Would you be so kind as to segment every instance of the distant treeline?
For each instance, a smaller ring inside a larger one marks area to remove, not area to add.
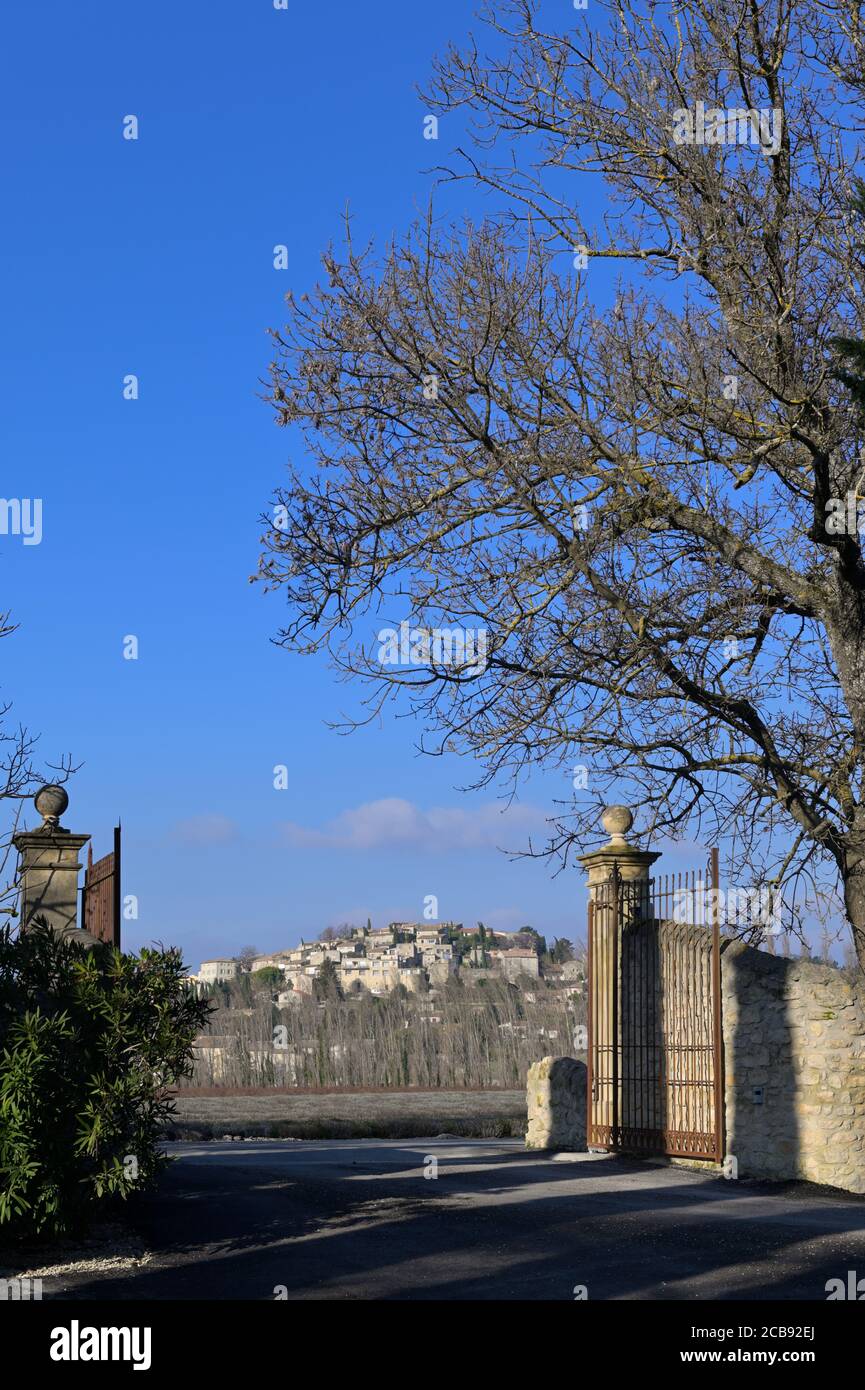
[[[256,989],[246,977],[230,988],[223,986],[211,996],[218,1007],[211,1016],[209,1032],[201,1038],[190,1086],[399,1087],[522,1087],[529,1065],[543,1056],[583,1052],[583,1040],[575,1030],[585,1022],[585,999],[534,980],[530,998],[512,983],[490,978],[470,985],[453,980],[434,994],[408,994],[399,987],[387,996],[352,994],[345,998],[304,996],[279,1009],[266,988]]]

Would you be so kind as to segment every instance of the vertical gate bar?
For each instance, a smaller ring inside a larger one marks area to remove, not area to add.
[[[612,1139],[612,1099],[611,1080],[613,1064],[611,1019],[612,1013],[612,981],[611,958],[612,945],[609,930],[612,905],[610,892],[606,896],[606,908],[604,918],[604,1122]]]
[[[659,1128],[659,1103],[661,1080],[659,1054],[660,1040],[658,1028],[658,994],[662,962],[662,937],[659,933],[651,943],[649,990],[649,1026],[647,1031],[651,1049],[650,1126],[653,1132]]]
[[[681,1073],[680,1089],[682,1094],[682,1102],[679,1108],[682,1122],[677,1128],[688,1132],[694,1130],[692,1101],[693,1095],[692,1084],[693,1080],[692,1073],[691,1030],[693,1011],[693,1002],[691,994],[691,954],[690,945],[693,928],[688,924],[683,930],[683,936],[681,952],[683,979],[683,1013],[681,1033],[682,1039],[679,1062]]]
[[[644,898],[645,885],[641,884],[637,891],[635,910],[635,925],[631,948],[631,991],[630,1012],[631,1016],[632,1088],[633,1097],[630,1124],[633,1132],[640,1130],[640,1098],[641,1094],[639,1041],[640,1037],[639,980],[639,953],[642,948],[644,913]]]
[[[606,974],[605,954],[606,950],[606,936],[605,932],[606,910],[602,886],[596,898],[595,935],[594,951],[595,955],[596,992],[595,996],[596,1040],[595,1062],[597,1075],[595,1084],[597,1120],[599,1125],[606,1123],[606,1052],[602,1050],[606,1036],[605,1002],[606,994],[605,984]]]
[[[712,938],[709,937],[704,954],[704,962],[702,962],[702,988],[705,998],[702,1014],[704,1021],[705,1094],[705,1128],[706,1134],[712,1134],[713,1090],[715,1083],[715,1074],[712,1069]]]
[[[593,1094],[593,1050],[594,1046],[593,1005],[594,976],[593,965],[593,935],[594,903],[591,897],[588,905],[587,946],[587,967],[588,973],[587,1008],[587,1088],[586,1110],[587,1118],[587,1141],[590,1146],[592,1140],[592,1131],[595,1120]]]
[[[633,916],[629,946],[629,987],[628,991],[629,1027],[629,1043],[630,1099],[628,1123],[632,1131],[637,1127],[637,1109],[639,1101],[638,1070],[638,1034],[639,1018],[637,1000],[637,960],[636,953],[639,949],[642,914],[641,901],[643,888],[640,884],[634,889]]]
[[[649,1059],[649,1022],[648,989],[649,973],[648,958],[654,934],[654,925],[646,934],[643,943],[642,968],[642,994],[641,1017],[643,1043],[641,1073],[642,1077],[643,1099],[641,1114],[642,1126],[646,1132],[651,1128],[650,1106],[651,1098],[651,1071]]]
[[[639,964],[639,992],[640,1060],[640,1123],[641,1131],[647,1130],[648,1126],[645,1112],[646,1096],[646,1071],[644,1058],[645,1046],[645,1012],[644,995],[645,955],[653,930],[656,879],[651,879],[648,884],[645,920],[641,938],[641,954]]]
[[[660,979],[663,1005],[659,1022],[659,1035],[661,1040],[663,1061],[661,1074],[663,1082],[662,1103],[662,1127],[665,1132],[674,1128],[674,1118],[671,1106],[669,1053],[671,1041],[675,1036],[677,1002],[676,956],[678,925],[677,921],[661,942],[663,956]],[[688,876],[686,870],[684,876],[680,873],[678,877],[679,891],[679,917],[683,908],[687,913],[688,891]],[[663,1148],[669,1147],[665,1140]]]
[[[687,923],[678,928],[676,948],[677,974],[677,1011],[675,1043],[671,1059],[671,1080],[674,1096],[671,1106],[675,1122],[672,1128],[677,1135],[688,1128],[686,1114],[687,1100],[686,1075],[684,1064],[684,1051],[686,1039],[687,985],[685,966],[685,940],[689,927]],[[693,901],[693,876],[692,874],[691,899]]]
[[[702,948],[700,958],[700,997],[699,1002],[701,1061],[700,1075],[701,1087],[701,1130],[706,1133],[710,1133],[711,1073],[711,1053],[710,1040],[705,1024],[710,994],[706,987],[707,969],[711,961],[711,943],[707,942],[709,949]]]
[[[691,930],[691,922],[686,922],[679,929],[679,993],[680,1002],[679,1011],[679,1046],[676,1050],[676,1069],[679,1076],[679,1101],[676,1106],[676,1134],[687,1134],[691,1127],[688,1112],[688,1102],[691,1098],[688,1094],[688,1001],[688,936]],[[694,897],[694,874],[691,874],[691,897]]]
[[[657,1091],[655,1053],[657,1042],[654,1014],[654,990],[658,972],[657,959],[661,937],[659,931],[654,931],[647,945],[646,964],[646,984],[647,1092],[647,1130],[652,1131],[656,1130],[656,1101]]]
[[[665,1133],[675,1129],[678,1122],[675,1089],[676,1057],[677,1042],[680,1026],[681,1002],[681,986],[679,964],[679,929],[677,925],[667,943],[668,960],[666,973],[662,976],[661,1019],[661,1032],[664,1054],[664,1109],[663,1116]],[[687,903],[687,872],[685,880]],[[665,1138],[664,1147],[669,1147]]]
[[[708,1099],[709,1066],[704,1025],[706,1002],[705,979],[705,968],[710,958],[708,950],[710,940],[707,938],[700,946],[698,993],[697,1003],[699,1024],[698,1028],[699,1064],[698,1070],[700,1103],[699,1107],[700,1121],[700,1132],[709,1134],[707,1098]]]
[[[93,860],[92,841],[88,845],[88,852],[87,865],[85,869],[84,879],[84,883],[82,891],[82,914],[81,927],[86,930],[88,927],[88,885],[93,866]]]
[[[618,866],[614,864],[613,875],[613,915],[611,977],[612,988],[611,1013],[612,1077],[612,1104],[611,1111],[613,1142],[615,1147],[619,1148],[619,1096],[618,1092],[619,1080],[619,1023],[618,974],[619,960],[618,939],[621,916],[621,899]]]
[[[621,1105],[620,1124],[627,1125],[630,1103],[630,1058],[628,1054],[630,1049],[630,1021],[628,1017],[628,997],[629,991],[628,976],[630,964],[625,930],[626,916],[631,907],[629,886],[624,885],[621,943],[620,976],[621,985],[620,992],[621,1064],[622,1071],[621,1082]]]
[[[694,1117],[694,1127],[697,1132],[702,1132],[702,1086],[701,1075],[702,1061],[700,1029],[700,986],[702,966],[702,936],[696,932],[690,955],[692,970],[691,984],[692,994],[691,1025],[692,1059],[692,1109]]]
[[[661,1077],[658,1066],[658,1056],[659,1038],[655,1004],[655,993],[661,973],[661,964],[663,935],[659,929],[649,944],[648,969],[648,989],[647,1036],[651,1053],[651,1072],[652,1082],[649,1094],[649,1109],[648,1128],[653,1131],[658,1129],[658,1099],[661,1092]],[[668,875],[665,879],[665,891],[666,907],[669,913],[670,889],[675,881]]]
[[[671,1106],[675,1121],[673,1128],[677,1135],[688,1129],[686,1113],[687,1101],[686,1074],[684,1062],[684,1050],[687,1042],[686,1025],[687,999],[686,956],[686,944],[690,923],[686,921],[678,927],[676,946],[677,974],[677,998],[678,1002],[675,1051],[673,1055],[672,1082],[676,1094]],[[695,894],[695,878],[692,870],[688,898],[689,905],[693,905]],[[689,906],[689,917],[693,916],[693,907]]]
[[[614,1072],[614,1042],[612,1030],[613,995],[614,984],[612,969],[612,955],[613,945],[610,927],[613,909],[612,896],[608,891],[607,896],[605,926],[605,959],[604,994],[605,1024],[604,1030],[605,1044],[605,1119],[612,1141],[613,1135],[613,1099],[612,1080]]]
[[[604,1107],[602,1097],[606,1076],[604,1065],[601,1060],[601,1041],[604,1036],[604,994],[602,994],[602,979],[604,979],[604,955],[606,940],[604,933],[604,891],[600,887],[595,902],[595,1090],[595,1108],[598,1118],[598,1125],[603,1124]]]
[[[603,911],[599,922],[596,908],[595,926],[596,952],[599,956],[598,987],[601,992],[598,999],[598,1009],[601,1020],[599,1030],[603,1052],[603,1076],[600,1086],[596,1088],[600,1107],[599,1120],[608,1131],[610,1122],[609,1107],[610,1059],[609,1049],[610,1041],[610,1003],[609,992],[610,984],[609,961],[609,895],[602,888]]]
[[[687,1129],[692,1132],[698,1128],[698,1118],[696,1102],[698,1087],[696,1075],[695,1023],[695,979],[693,966],[697,957],[694,947],[697,939],[694,927],[688,929],[685,944],[685,964],[687,983],[686,1016],[686,1049]]]
[[[638,890],[635,924],[635,933],[632,946],[632,998],[631,1002],[632,1040],[633,1109],[630,1125],[637,1130],[640,1126],[639,1113],[640,1094],[641,1090],[639,1079],[640,1072],[639,1041],[640,1014],[639,1009],[639,952],[642,946],[645,916],[645,894],[647,885],[643,882]]]
[[[119,949],[121,945],[121,824],[119,823],[114,829],[114,859],[113,898],[112,906],[113,912],[112,944]]]
[[[699,959],[699,939],[695,929],[690,929],[686,946],[686,960],[688,997],[687,1018],[687,1067],[688,1089],[688,1130],[699,1131],[699,1100],[698,1058],[696,1034],[696,969]]]
[[[676,1044],[672,1059],[671,1080],[675,1095],[672,1106],[675,1122],[673,1127],[676,1135],[688,1129],[687,1116],[687,1074],[685,1062],[685,1051],[687,1044],[687,990],[686,945],[690,923],[685,923],[678,928],[676,953],[678,982],[677,987],[678,1011],[676,1033]],[[689,902],[694,900],[694,876],[692,872]]]
[[[599,1040],[598,1065],[602,1067],[602,1079],[599,1085],[599,1120],[607,1130],[609,1119],[607,1108],[608,1100],[608,1071],[609,1067],[608,1050],[609,1031],[608,1008],[608,981],[609,977],[608,960],[609,935],[608,931],[609,905],[606,892],[601,888],[602,908],[599,922],[598,945],[599,964],[598,983]]]
[[[628,1126],[632,1097],[632,1070],[630,1053],[631,1041],[630,1016],[630,941],[626,939],[623,916],[623,926],[621,942],[621,987],[620,996],[621,1004],[622,1058],[622,1074],[621,1121],[624,1126]],[[623,905],[623,915],[632,907],[630,900],[631,895],[627,885],[625,885],[625,899]]]
[[[608,892],[607,897],[605,921],[604,974],[604,1001],[605,1021],[604,1028],[605,1050],[605,1121],[612,1137],[613,1130],[612,1123],[613,1118],[612,1107],[612,1078],[614,1062],[612,1029],[611,1024],[613,1003],[612,998],[613,983],[611,961],[612,944],[610,926],[612,907],[611,896]]]
[[[705,895],[705,884],[702,869],[697,874],[698,914],[699,926],[694,928],[688,954],[690,1015],[689,1024],[691,1107],[692,1122],[690,1128],[699,1133],[701,1129],[701,1102],[700,1073],[701,1059],[699,1050],[698,979],[701,968],[702,951],[701,944],[702,921]]]
[[[598,1124],[606,1127],[607,1119],[606,1111],[607,1061],[606,1046],[607,1030],[606,1007],[606,992],[607,969],[606,961],[607,939],[606,926],[608,910],[602,885],[596,900],[596,924],[595,939],[596,973],[596,1057],[597,1078],[596,1085],[596,1105],[598,1117]]]
[[[638,1032],[639,1024],[638,999],[638,955],[641,938],[642,908],[641,900],[643,889],[641,884],[635,891],[633,910],[633,923],[629,949],[630,953],[629,982],[629,1065],[631,1073],[631,1099],[629,1121],[632,1131],[638,1126],[639,1084]]]
[[[596,920],[596,941],[595,948],[598,961],[597,972],[597,991],[596,1002],[598,1022],[597,1030],[598,1044],[596,1051],[596,1062],[599,1072],[598,1083],[596,1087],[597,1095],[598,1121],[606,1128],[608,1123],[607,1108],[608,1062],[607,1052],[608,1030],[607,1007],[607,988],[608,974],[607,957],[608,935],[607,928],[608,908],[602,888],[600,892],[601,908]]]
[[[653,1040],[653,1077],[652,1100],[653,1107],[652,1128],[654,1132],[662,1127],[663,1117],[661,1110],[662,1065],[661,1050],[663,1041],[662,1032],[662,1020],[660,1016],[660,1000],[664,965],[663,958],[663,936],[659,935],[653,943],[651,1006],[651,1036]]]
[[[723,1162],[723,1102],[721,984],[720,958],[719,885],[719,850],[715,847],[711,852],[712,881],[713,885],[712,908],[712,977],[713,1013],[714,1118],[715,1161]]]
[[[694,1004],[695,1090],[695,1111],[697,1119],[696,1129],[701,1133],[705,1132],[703,1071],[704,1065],[702,1022],[703,992],[703,968],[704,954],[702,930],[703,925],[701,922],[701,933],[697,940],[695,952]],[[700,902],[706,902],[703,895]]]
[[[711,1016],[710,1009],[711,991],[707,986],[710,981],[711,951],[711,938],[705,939],[700,954],[700,995],[699,999],[700,1037],[701,1132],[708,1134],[712,1131],[712,1056],[710,1022]],[[708,895],[710,887],[709,864],[705,866],[704,927],[708,931],[710,924],[710,899]]]
[[[652,991],[655,974],[653,963],[659,939],[659,932],[654,930],[647,943],[645,963],[645,1007],[646,1051],[646,1129],[651,1132],[655,1127],[655,1074],[653,1052],[654,1042],[652,1000]],[[666,899],[667,881],[665,876],[664,885],[664,893]]]
[[[675,1031],[675,1011],[676,1003],[675,980],[675,933],[671,937],[668,933],[661,942],[662,957],[659,978],[659,1005],[658,1034],[661,1046],[661,1061],[659,1075],[662,1088],[661,1093],[661,1127],[664,1132],[670,1128],[669,1064],[668,1050],[670,1034]]]

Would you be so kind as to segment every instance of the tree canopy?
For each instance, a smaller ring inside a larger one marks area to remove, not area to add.
[[[855,196],[865,87],[865,39],[858,0],[685,1],[676,7],[594,0],[591,22],[570,13],[560,33],[545,28],[534,0],[502,0],[487,7],[487,50],[476,37],[438,59],[427,99],[442,120],[467,121],[466,139],[437,177],[468,182],[489,196],[482,221],[446,224],[434,211],[380,253],[352,241],[324,254],[325,279],[309,295],[289,296],[288,322],[275,333],[270,395],[280,424],[299,426],[315,467],[295,466],[269,518],[259,576],[288,597],[291,615],[278,640],[293,650],[327,649],[342,672],[366,684],[366,719],[400,696],[418,716],[423,749],[459,748],[476,758],[480,782],[520,777],[534,766],[583,770],[542,851],[568,859],[610,791],[639,808],[638,830],[722,841],[732,883],[837,882],[860,961],[865,963],[865,568],[858,523],[863,437],[861,399],[865,254]],[[593,224],[587,209],[595,185],[607,201]]]

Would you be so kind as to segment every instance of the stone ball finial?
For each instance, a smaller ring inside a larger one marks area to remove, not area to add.
[[[602,824],[610,835],[610,844],[625,844],[625,836],[632,826],[634,821],[634,817],[630,809],[623,805],[613,805],[606,808],[602,817]]]
[[[69,796],[63,787],[55,784],[49,784],[40,788],[34,797],[34,805],[43,818],[43,829],[56,829],[61,815],[65,812],[69,804]]]

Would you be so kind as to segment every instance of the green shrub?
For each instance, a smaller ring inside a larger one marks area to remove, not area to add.
[[[265,989],[271,989],[282,984],[283,976],[281,971],[275,967],[264,967],[251,973],[251,981],[254,986]]]
[[[166,1089],[191,1071],[191,1043],[207,1019],[211,1006],[186,988],[180,951],[143,949],[138,957],[101,945],[89,950],[37,922],[17,937],[9,926],[0,930],[0,1223],[22,1233],[58,1234],[82,1229],[98,1207],[113,1198],[125,1198],[150,1186],[167,1160],[159,1151],[161,1129],[174,1108]]]

